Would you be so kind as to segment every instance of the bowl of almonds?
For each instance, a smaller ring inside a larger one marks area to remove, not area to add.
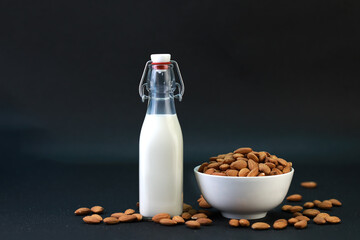
[[[248,147],[242,147],[232,152],[212,157],[208,161],[194,168],[194,171],[198,185],[203,196],[209,204],[221,211],[222,215],[227,218],[244,219],[257,219],[265,217],[268,211],[278,206],[284,199],[290,186],[294,172],[291,161],[290,162],[264,151],[257,152]]]

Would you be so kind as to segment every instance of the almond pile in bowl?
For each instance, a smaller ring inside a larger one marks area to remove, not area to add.
[[[256,177],[276,175],[283,174],[290,172],[292,167],[292,163],[285,160],[269,153],[265,151],[253,151],[252,148],[247,147],[243,147],[237,149],[233,152],[217,155],[219,156],[210,157],[209,162],[205,162],[199,167],[198,171],[206,174],[213,175],[221,176],[242,177]]]

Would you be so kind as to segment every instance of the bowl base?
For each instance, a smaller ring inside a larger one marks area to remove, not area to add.
[[[225,212],[221,212],[222,215],[227,218],[232,219],[248,219],[248,220],[264,218],[266,216],[267,212],[258,213],[254,214],[241,214]]]

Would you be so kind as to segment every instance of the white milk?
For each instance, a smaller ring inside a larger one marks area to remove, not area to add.
[[[139,157],[139,195],[140,213],[145,217],[151,217],[159,213],[168,213],[173,216],[182,214],[183,194],[183,142],[181,128],[176,114],[147,114],[143,123],[140,136]]]

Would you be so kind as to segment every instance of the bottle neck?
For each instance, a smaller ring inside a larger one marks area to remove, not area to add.
[[[173,70],[171,65],[164,65],[167,67],[151,66],[149,77],[147,83],[148,83],[149,99],[148,105],[147,114],[176,114],[174,99],[175,82]]]
[[[151,96],[154,94],[151,94],[150,98],[148,103],[147,114],[176,114],[174,99],[175,98],[171,97],[168,93],[168,96],[159,97],[158,93],[156,96]]]

